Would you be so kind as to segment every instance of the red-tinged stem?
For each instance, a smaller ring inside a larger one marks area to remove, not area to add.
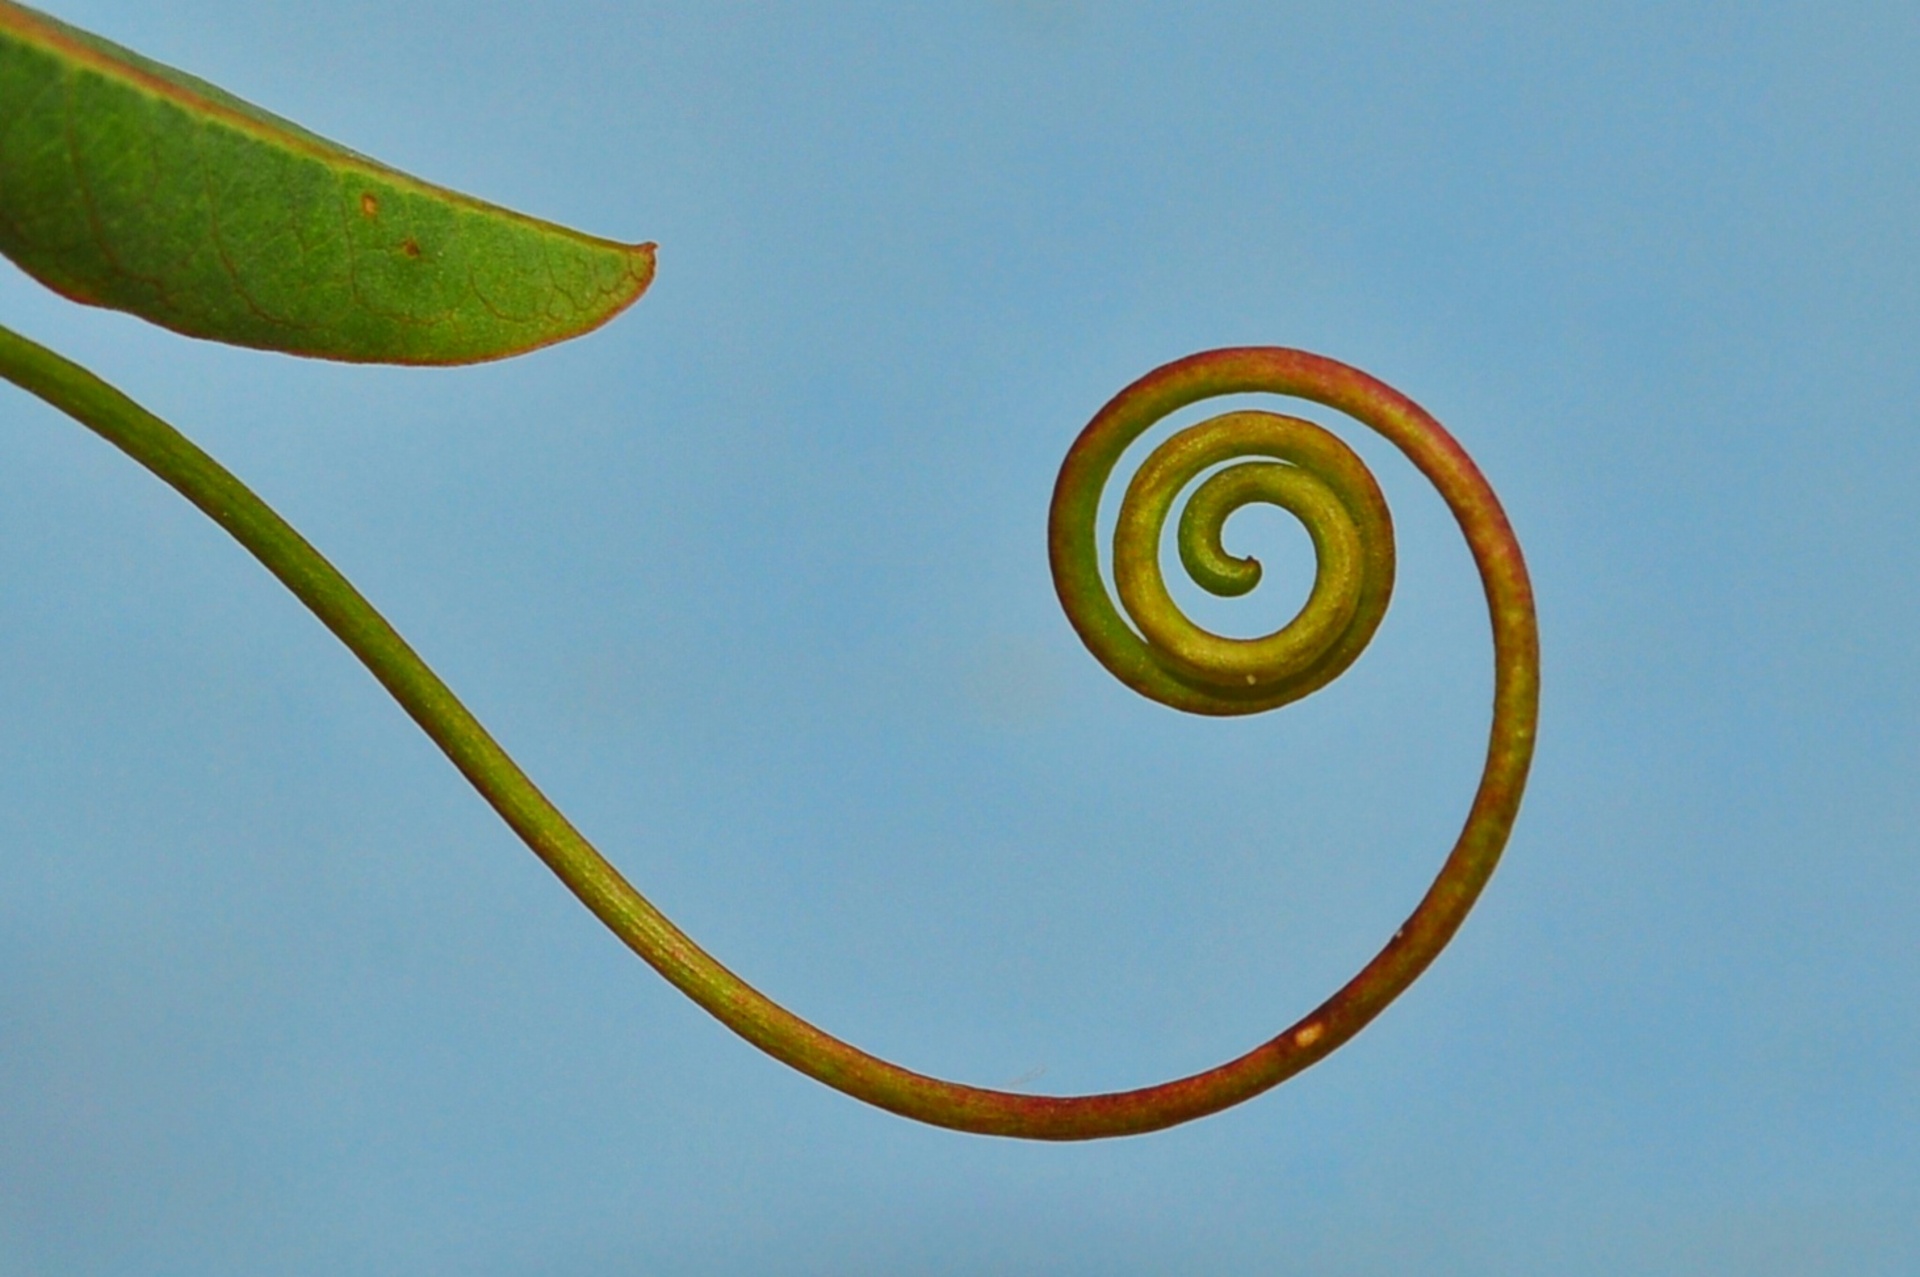
[[[1302,352],[1274,348],[1222,349],[1167,365],[1130,386],[1096,417],[1070,451],[1056,489],[1050,543],[1058,590],[1082,639],[1122,679],[1150,696],[1202,713],[1239,714],[1302,696],[1350,664],[1384,611],[1392,573],[1391,533],[1370,476],[1353,474],[1344,448],[1271,414],[1229,414],[1256,435],[1247,452],[1271,458],[1217,487],[1205,516],[1181,523],[1182,557],[1202,565],[1202,583],[1223,593],[1242,592],[1256,571],[1218,551],[1219,523],[1248,500],[1274,500],[1307,519],[1321,553],[1322,577],[1303,617],[1251,657],[1230,641],[1182,632],[1174,657],[1149,648],[1122,620],[1101,587],[1093,529],[1101,488],[1125,445],[1169,411],[1217,395],[1262,391],[1310,399],[1340,410],[1386,435],[1434,483],[1459,521],[1484,582],[1492,621],[1496,675],[1493,724],[1486,765],[1468,820],[1438,877],[1406,923],[1362,971],[1314,1011],[1254,1051],[1206,1072],[1138,1090],[1068,1098],[1018,1094],[941,1081],[883,1061],[818,1029],[761,994],[696,945],[632,887],[543,794],[392,627],[325,558],[241,482],[177,431],[80,366],[0,327],[0,374],[79,421],[158,476],[230,533],[347,645],[515,832],[622,942],[715,1017],[768,1054],[849,1095],[916,1120],[976,1133],[1049,1140],[1090,1139],[1148,1132],[1204,1116],[1256,1095],[1309,1066],[1352,1037],[1424,970],[1454,934],[1496,865],[1519,805],[1533,746],[1538,694],[1537,632],[1525,564],[1499,503],[1473,463],[1437,422],[1397,392],[1352,368]],[[1122,524],[1166,514],[1151,491]],[[1209,672],[1210,642],[1227,645],[1228,673]],[[1142,628],[1177,629],[1185,620],[1154,613]],[[1191,445],[1211,457],[1219,439]]]

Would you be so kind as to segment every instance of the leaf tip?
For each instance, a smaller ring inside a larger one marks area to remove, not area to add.
[[[621,246],[626,262],[628,277],[616,304],[580,333],[589,332],[603,326],[626,311],[648,291],[656,273],[657,244],[651,240],[641,243]]]

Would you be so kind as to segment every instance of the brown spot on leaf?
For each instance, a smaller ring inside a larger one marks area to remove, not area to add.
[[[422,250],[416,239],[409,236],[402,241],[401,250],[407,257],[416,259],[422,256]]]
[[[379,204],[375,195],[370,192],[363,192],[360,198],[360,206],[363,217],[372,218],[378,216]]]

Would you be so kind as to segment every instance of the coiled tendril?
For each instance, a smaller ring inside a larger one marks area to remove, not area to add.
[[[1232,412],[1175,436],[1137,474],[1124,503],[1116,545],[1116,577],[1137,636],[1105,596],[1093,532],[1102,487],[1125,447],[1166,414],[1210,396],[1260,391],[1306,398],[1342,411],[1387,436],[1436,485],[1462,527],[1484,583],[1493,625],[1496,676],[1493,723],[1485,770],[1465,826],[1432,888],[1379,954],[1330,999],[1266,1044],[1209,1071],[1139,1090],[1077,1097],[1036,1096],[944,1082],[878,1059],[820,1030],[760,993],[700,948],[634,889],[529,779],[448,688],[339,571],[245,485],[177,431],[77,364],[0,327],[0,374],[83,423],[169,484],[237,539],[347,645],[529,847],[624,943],[711,1014],[767,1053],[856,1098],[924,1122],[977,1133],[1050,1140],[1092,1139],[1161,1129],[1233,1106],[1308,1067],[1351,1037],[1421,973],[1456,930],[1495,866],[1518,808],[1533,744],[1537,699],[1537,640],[1531,595],[1519,548],[1491,489],[1452,438],[1414,403],[1355,369],[1303,352],[1274,348],[1219,350],[1167,365],[1122,391],[1081,434],[1064,463],[1053,502],[1049,544],[1057,589],[1075,627],[1098,658],[1129,686],[1177,708],[1212,714],[1246,713],[1296,700],[1339,674],[1366,644],[1386,607],[1393,567],[1390,521],[1372,477],[1345,446],[1312,424],[1268,413]],[[1272,501],[1298,514],[1312,532],[1321,568],[1300,617],[1272,637],[1249,641],[1215,638],[1185,622],[1167,595],[1154,552],[1171,500],[1192,476],[1234,455],[1269,458],[1229,467],[1201,483],[1182,518],[1179,545],[1191,573],[1216,593],[1243,593],[1257,581],[1258,565],[1225,555],[1219,533],[1228,514],[1250,501]]]
[[[1119,596],[1139,635],[1122,623],[1091,570],[1091,515],[1118,451],[1153,423],[1128,402],[1101,415],[1063,468],[1054,503],[1054,571],[1064,607],[1088,645],[1107,668],[1140,693],[1178,709],[1220,715],[1258,712],[1301,698],[1344,672],[1369,642],[1386,610],[1392,588],[1394,553],[1390,514],[1377,485],[1359,457],[1333,434],[1306,420],[1262,411],[1229,412],[1183,430],[1156,449],[1134,475],[1121,505],[1113,543],[1113,574]],[[1318,563],[1314,587],[1301,612],[1281,630],[1259,639],[1229,639],[1202,630],[1181,613],[1168,592],[1158,559],[1162,530],[1176,496],[1197,476],[1218,463],[1254,456],[1217,471],[1198,484],[1179,520],[1177,542],[1183,563],[1194,581],[1219,596],[1242,596],[1259,584],[1259,561],[1228,556],[1220,540],[1228,516],[1255,501],[1276,505],[1294,513],[1311,535]],[[1084,451],[1097,450],[1105,465],[1078,464]]]

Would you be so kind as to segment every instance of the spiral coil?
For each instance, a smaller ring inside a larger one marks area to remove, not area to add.
[[[1110,602],[1101,610],[1077,587],[1086,573],[1065,575],[1059,558],[1054,568],[1067,614],[1102,664],[1142,694],[1178,709],[1211,714],[1250,714],[1296,700],[1339,676],[1366,647],[1384,614],[1393,589],[1394,551],[1390,512],[1367,466],[1338,437],[1309,421],[1264,411],[1226,413],[1180,431],[1156,448],[1135,473],[1120,504],[1111,560],[1116,588],[1133,630],[1120,625]],[[1159,564],[1163,528],[1178,495],[1197,477],[1226,461],[1195,487],[1179,519],[1176,545],[1190,577],[1208,592],[1227,597],[1248,594],[1262,577],[1258,560],[1229,556],[1222,544],[1222,528],[1232,514],[1254,502],[1278,506],[1297,516],[1312,538],[1317,562],[1314,586],[1300,614],[1280,630],[1257,639],[1231,639],[1210,633],[1190,621],[1173,601]],[[1056,512],[1084,508],[1071,494],[1056,495]],[[1131,433],[1135,422],[1126,416],[1105,428]],[[1078,529],[1066,529],[1067,544],[1079,546]],[[1103,488],[1109,474],[1088,477]]]

